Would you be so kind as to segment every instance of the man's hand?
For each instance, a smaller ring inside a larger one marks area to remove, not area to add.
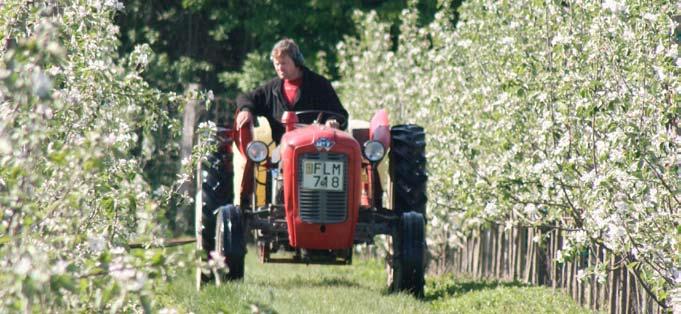
[[[249,111],[245,110],[241,110],[237,115],[236,120],[236,130],[240,130],[242,127],[246,126],[253,121],[253,114]]]
[[[325,127],[340,129],[340,125],[337,120],[333,119],[328,119],[325,124],[327,126]]]

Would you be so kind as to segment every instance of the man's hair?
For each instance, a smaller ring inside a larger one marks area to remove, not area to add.
[[[284,38],[276,43],[272,49],[270,59],[274,62],[274,58],[280,56],[285,55],[290,57],[293,61],[296,66],[301,67],[304,65],[304,58],[297,44],[293,40],[288,38]]]

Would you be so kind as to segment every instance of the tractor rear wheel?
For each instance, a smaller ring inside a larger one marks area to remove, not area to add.
[[[228,166],[230,155],[225,152],[218,151],[208,156],[207,160],[202,163],[201,167],[202,175],[201,173],[202,182],[201,186],[202,194],[202,245],[206,253],[212,250],[215,244],[213,242],[215,230],[214,231],[216,210],[218,207],[226,205],[231,202],[233,198],[232,177],[231,178],[232,170]]]
[[[239,280],[244,278],[244,263],[246,251],[244,223],[241,211],[238,207],[232,205],[228,205],[219,208],[216,218],[214,243],[218,258],[223,258],[228,269],[228,271],[223,278],[230,280]]]
[[[411,124],[405,125],[397,125],[391,128],[391,136],[390,169],[392,186],[390,199],[391,199],[390,207],[398,212],[414,211],[422,214],[426,218],[427,189],[426,156],[426,148],[425,133],[423,128],[419,126]]]
[[[197,218],[201,236],[201,246],[204,252],[203,259],[211,259],[209,252],[215,249],[215,238],[216,212],[219,207],[226,205],[231,202],[233,198],[232,179],[232,170],[229,165],[231,156],[221,145],[217,151],[209,155],[207,159],[202,162],[198,168],[201,173],[196,177],[200,179],[201,197],[196,199],[201,203],[200,221]],[[201,274],[200,278],[202,283],[212,280],[212,275]]]
[[[393,227],[392,238],[392,255],[387,267],[390,280],[389,287],[392,292],[407,292],[419,298],[424,297],[426,251],[425,228],[425,222],[423,214],[411,211],[402,214],[398,223]]]

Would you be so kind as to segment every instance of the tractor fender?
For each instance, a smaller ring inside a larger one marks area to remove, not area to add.
[[[391,136],[388,115],[387,111],[384,109],[380,109],[375,113],[370,122],[369,133],[369,139],[381,142],[387,151],[391,144]]]

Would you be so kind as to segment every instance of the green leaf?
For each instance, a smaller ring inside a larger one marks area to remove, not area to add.
[[[55,151],[49,155],[49,160],[60,166],[64,166],[66,163],[66,155],[67,155],[65,151]]]
[[[114,208],[114,202],[113,198],[109,197],[106,197],[101,200],[101,205],[103,210],[104,209],[106,211],[112,211]]]
[[[112,261],[112,257],[111,253],[107,250],[100,255],[99,260],[102,263],[106,265],[107,265]]]
[[[66,275],[57,275],[52,277],[50,281],[50,282],[52,290],[57,291],[59,291],[59,289],[65,289],[69,291],[74,292],[76,287],[75,288],[74,278],[70,276]]]
[[[165,261],[165,256],[163,252],[159,251],[155,253],[151,260],[152,266],[162,266]]]

